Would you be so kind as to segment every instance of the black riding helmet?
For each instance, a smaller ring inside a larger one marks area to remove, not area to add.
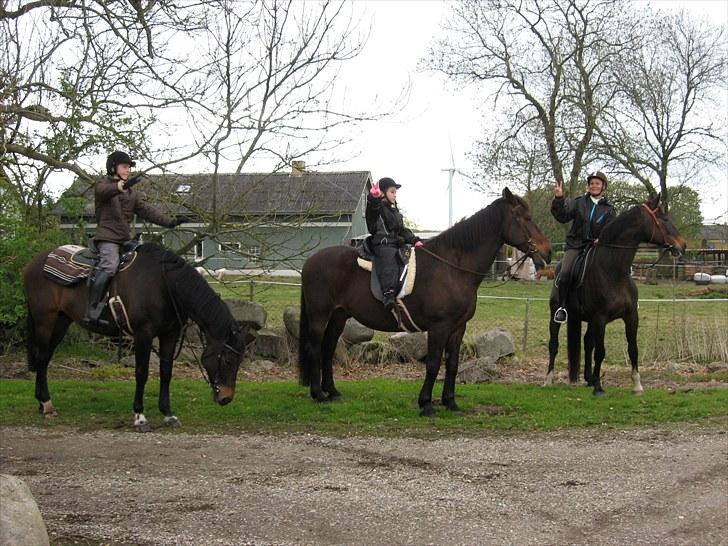
[[[379,180],[378,185],[379,183],[379,188],[382,193],[386,193],[386,190],[390,187],[394,187],[398,189],[401,188],[401,185],[396,183],[393,179],[388,177],[384,177]]]
[[[116,174],[116,167],[121,164],[127,164],[134,168],[136,164],[130,157],[127,153],[120,151],[113,151],[108,157],[106,163],[106,169],[108,175],[112,175]]]

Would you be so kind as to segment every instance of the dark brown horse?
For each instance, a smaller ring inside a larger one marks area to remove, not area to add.
[[[159,408],[167,425],[178,426],[179,421],[170,408],[169,388],[175,349],[183,325],[189,317],[199,325],[207,340],[201,359],[216,402],[223,406],[233,399],[238,368],[249,334],[240,330],[226,305],[196,270],[176,255],[154,244],[144,244],[137,249],[138,255],[131,266],[115,276],[110,291],[123,299],[132,329],[136,366],[136,388],[133,406],[135,427],[141,431],[149,431],[150,427],[143,413],[143,393],[148,376],[150,355],[153,339],[158,337],[160,377]],[[27,352],[29,369],[36,372],[35,397],[39,402],[41,411],[46,417],[55,414],[48,387],[47,376],[48,365],[54,351],[63,338],[71,322],[82,323],[87,303],[86,283],[63,286],[45,278],[42,269],[49,251],[36,256],[25,268],[24,281],[28,310]],[[115,336],[120,334],[107,309],[104,316],[110,325],[92,330],[102,335]]]
[[[630,275],[630,271],[638,246],[642,243],[650,243],[664,247],[674,254],[681,254],[686,249],[686,242],[660,206],[658,193],[643,204],[630,208],[604,227],[596,244],[586,260],[586,269],[580,285],[569,293],[566,307],[568,312],[567,333],[567,343],[570,381],[574,383],[578,380],[581,346],[581,321],[588,323],[584,339],[585,364],[584,377],[588,385],[593,386],[594,395],[603,395],[600,375],[601,365],[605,355],[604,337],[607,323],[620,318],[624,321],[629,357],[632,369],[633,392],[640,394],[643,390],[638,369],[637,333],[639,321],[637,304],[638,290]],[[553,370],[559,344],[558,339],[560,324],[553,321],[554,312],[558,306],[558,290],[554,285],[550,300],[550,322],[549,365],[545,384],[553,383]],[[594,370],[590,369],[594,353]]]
[[[446,374],[441,403],[449,410],[458,410],[455,400],[455,379],[458,366],[459,351],[467,322],[475,312],[478,288],[503,244],[510,244],[540,262],[550,262],[550,243],[531,219],[526,202],[505,189],[502,197],[469,218],[461,221],[415,250],[417,259],[416,277],[412,293],[403,299],[416,325],[428,333],[428,353],[426,359],[426,379],[418,397],[422,415],[431,416],[435,414],[432,401],[432,390],[440,368],[443,350],[446,358]],[[309,258],[304,265],[302,275],[301,312],[299,345],[299,367],[301,384],[309,385],[313,400],[322,401],[341,397],[334,384],[332,357],[346,320],[352,316],[370,328],[383,331],[398,331],[397,321],[370,292],[370,273],[357,266],[357,250],[344,246],[324,248]]]

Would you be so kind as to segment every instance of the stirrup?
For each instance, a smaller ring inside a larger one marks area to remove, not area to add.
[[[563,324],[567,322],[568,318],[568,313],[564,307],[560,307],[555,311],[553,319],[555,323]],[[559,317],[559,312],[563,312],[563,317]]]

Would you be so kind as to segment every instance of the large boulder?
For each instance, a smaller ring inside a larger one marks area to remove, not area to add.
[[[395,351],[405,360],[415,360],[419,361],[424,359],[427,354],[427,332],[422,332],[410,333],[404,332],[400,332],[393,335],[389,338],[390,343]]]
[[[240,325],[248,325],[255,330],[260,330],[265,327],[267,317],[267,313],[263,306],[254,302],[236,299],[234,300],[225,300],[234,318]]]
[[[363,325],[353,318],[349,318],[346,323],[342,335],[342,339],[349,345],[371,341],[374,335],[374,330],[371,329]]]
[[[469,384],[488,382],[499,377],[500,373],[496,359],[492,357],[481,357],[462,363],[459,367],[457,377],[458,382]]]
[[[10,546],[49,546],[49,537],[39,509],[28,487],[23,481],[16,477],[0,473],[0,544]]]
[[[300,318],[298,310],[292,307],[285,307],[283,314],[283,322],[288,333],[293,339],[297,340],[299,336]]]
[[[381,343],[373,341],[367,341],[351,345],[349,349],[349,355],[354,362],[376,365],[381,365],[384,360],[386,352],[385,346]]]
[[[255,341],[251,345],[250,351],[254,355],[275,360],[281,362],[287,362],[289,359],[288,345],[284,337],[270,330],[261,330],[257,332]]]
[[[501,328],[497,328],[479,334],[475,336],[474,343],[476,347],[477,357],[482,358],[489,357],[495,360],[515,353],[515,345],[513,335],[507,330]]]

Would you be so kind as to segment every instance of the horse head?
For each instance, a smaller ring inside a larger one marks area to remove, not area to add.
[[[640,206],[646,213],[649,218],[647,221],[647,228],[649,235],[649,242],[669,249],[673,256],[678,256],[683,254],[687,245],[686,239],[680,233],[672,221],[665,212],[661,202],[661,197],[660,193],[655,194],[653,193],[647,201]]]
[[[229,331],[226,339],[215,339],[208,337],[207,343],[202,355],[202,364],[206,372],[208,381],[213,391],[214,400],[221,405],[227,405],[234,397],[237,374],[246,346],[254,338],[247,329],[241,330],[236,324]]]
[[[504,222],[503,235],[506,243],[520,250],[533,259],[535,266],[540,267],[551,262],[551,243],[532,219],[528,205],[522,198],[513,194],[507,187],[503,192],[503,198],[509,207],[509,213]]]

